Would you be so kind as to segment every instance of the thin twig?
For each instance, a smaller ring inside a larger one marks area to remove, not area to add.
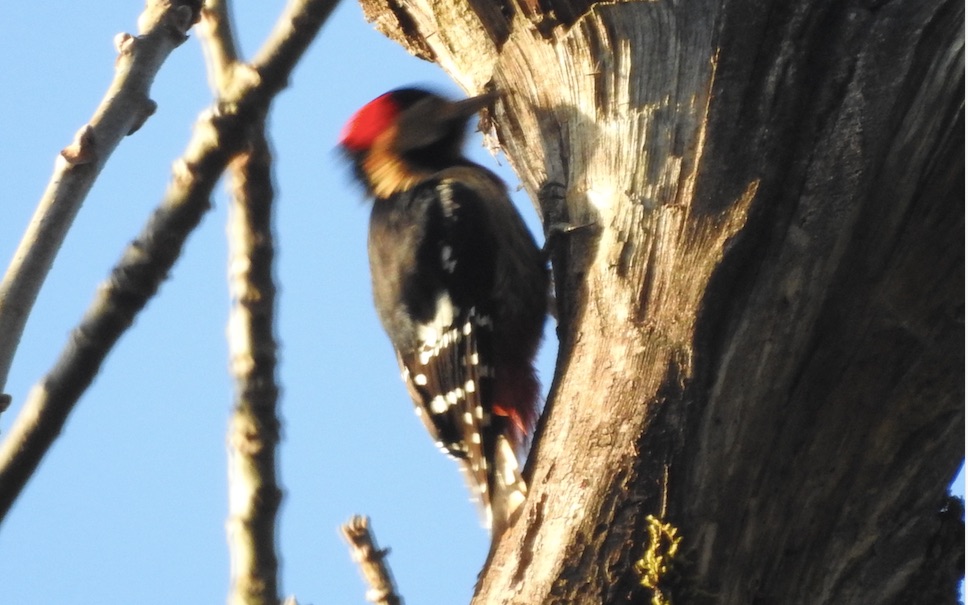
[[[276,480],[276,448],[279,442],[278,391],[275,373],[277,348],[273,332],[275,290],[272,271],[273,261],[271,155],[263,121],[248,129],[247,151],[231,164],[233,200],[230,222],[230,280],[233,302],[228,331],[232,370],[236,383],[236,399],[229,433],[229,518],[227,525],[231,564],[229,603],[235,605],[278,604],[278,560],[275,550],[276,515],[283,494]],[[221,104],[231,104],[236,90],[260,83],[276,91],[287,82],[287,72],[280,72],[274,61],[290,62],[305,49],[312,38],[305,29],[306,10],[317,5],[301,1],[291,2],[261,51],[274,60],[272,64],[248,66],[240,61],[227,0],[206,0],[200,33],[207,60],[209,76]],[[327,16],[332,7],[318,7],[317,15]]]
[[[352,517],[346,524],[341,526],[341,531],[350,547],[351,559],[359,565],[365,582],[370,587],[366,594],[367,600],[378,605],[400,605],[404,602],[398,594],[388,565],[385,560],[389,553],[389,549],[379,549],[369,526],[369,517],[357,516]]]
[[[226,0],[205,0],[202,10],[201,18],[196,30],[202,43],[202,49],[206,58],[207,72],[212,89],[220,96],[224,96],[230,87],[229,82],[232,76],[232,70],[238,62],[238,47],[233,33],[234,29]]]
[[[211,192],[230,160],[242,150],[250,127],[261,124],[269,104],[281,86],[258,81],[247,81],[229,100],[206,112],[197,122],[185,153],[174,165],[174,175],[162,202],[140,235],[127,249],[66,345],[53,369],[34,387],[0,448],[0,521],[4,517],[56,437],[80,396],[93,379],[113,345],[154,293],[175,262],[188,235],[208,209]],[[290,52],[283,53],[285,60],[273,62],[273,78],[285,82],[308,43],[318,31],[333,5],[333,0],[302,0],[288,6],[283,18],[301,25],[298,43],[283,44]]]
[[[285,11],[277,21],[264,44],[257,52],[252,61],[252,65],[265,81],[265,85],[274,90],[285,86],[290,72],[279,68],[293,62],[315,38],[315,34],[309,35],[311,23],[323,24],[340,0],[315,1],[311,0],[290,0]]]
[[[233,198],[229,226],[230,258],[229,272],[232,301],[228,333],[232,373],[236,382],[236,398],[229,431],[229,516],[227,528],[232,565],[229,603],[243,605],[278,603],[278,562],[275,550],[276,514],[283,495],[276,478],[276,448],[278,444],[280,423],[276,411],[279,390],[276,381],[276,343],[273,332],[275,289],[272,272],[273,248],[271,221],[272,192],[270,169],[271,157],[268,144],[260,126],[258,134],[250,136],[249,150],[231,164]]]
[[[283,496],[276,475],[276,449],[278,445],[280,424],[276,409],[279,391],[276,380],[277,347],[274,335],[275,291],[272,268],[273,262],[271,155],[263,121],[248,129],[247,150],[230,164],[232,200],[229,223],[229,278],[232,301],[228,333],[231,371],[235,380],[236,392],[228,439],[229,515],[227,530],[231,564],[229,604],[238,605],[265,605],[278,603],[278,559],[275,549],[276,515]],[[228,6],[224,0],[206,0],[199,34],[207,60],[209,78],[220,99],[231,95],[238,57]]]
[[[123,138],[137,130],[155,110],[155,104],[149,97],[151,84],[169,54],[185,40],[187,32],[198,17],[200,1],[196,0],[165,1],[149,0],[138,21],[139,35],[119,34],[115,39],[119,55],[116,61],[114,78],[93,117],[77,134],[72,144],[65,148],[55,162],[54,172],[0,285],[0,393],[4,386],[28,316],[57,253],[82,203],[108,158]]]
[[[193,136],[183,157],[174,165],[174,175],[164,199],[137,239],[128,246],[108,280],[99,287],[96,297],[79,324],[72,332],[55,365],[42,380],[33,387],[14,423],[0,446],[0,520],[4,517],[9,508],[58,434],[78,399],[94,378],[107,354],[121,335],[132,323],[135,316],[155,293],[180,254],[183,243],[208,209],[211,192],[234,150],[240,147],[239,120],[213,116],[210,112],[196,123]]]

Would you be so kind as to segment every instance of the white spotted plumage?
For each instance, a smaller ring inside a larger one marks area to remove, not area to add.
[[[472,494],[485,505],[490,499],[489,483],[494,476],[505,484],[502,468],[490,469],[490,453],[483,448],[500,448],[493,438],[485,444],[484,432],[491,426],[490,414],[486,413],[482,398],[492,391],[493,369],[482,362],[478,346],[482,340],[489,343],[492,320],[471,307],[461,322],[453,322],[451,328],[441,331],[440,312],[417,333],[433,337],[419,345],[414,353],[400,358],[403,377],[408,386],[417,408],[422,410],[417,414],[442,451],[461,462]],[[483,509],[486,525],[493,520],[486,504]],[[448,309],[452,307],[438,302],[437,309]]]
[[[495,536],[506,528],[526,491],[515,454],[523,451],[538,414],[539,388],[532,366],[542,331],[548,287],[546,263],[498,176],[464,158],[460,151],[467,119],[494,97],[488,96],[452,102],[421,89],[393,90],[369,103],[352,117],[341,136],[341,145],[353,163],[356,175],[374,199],[368,241],[374,300],[380,320],[394,346],[419,417],[437,444],[459,462]]]

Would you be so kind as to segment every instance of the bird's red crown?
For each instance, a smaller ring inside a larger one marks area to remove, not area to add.
[[[340,144],[351,152],[360,152],[370,148],[377,137],[391,127],[401,111],[401,107],[394,97],[394,92],[388,92],[378,97],[364,106],[353,115],[343,128],[340,135]]]

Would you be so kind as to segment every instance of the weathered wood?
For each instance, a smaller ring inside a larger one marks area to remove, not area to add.
[[[363,0],[365,13],[389,36],[440,65],[470,93],[493,88],[505,93],[492,116],[495,135],[530,193],[537,197],[546,223],[594,223],[597,229],[576,232],[555,249],[561,345],[556,378],[529,463],[532,489],[521,520],[504,537],[482,579],[475,603],[642,603],[651,593],[685,602],[745,603],[929,603],[953,601],[959,543],[944,540],[958,515],[940,512],[963,451],[964,399],[964,10],[961,2],[662,2],[589,3],[552,1],[447,2]],[[636,568],[661,520],[675,528],[682,541],[661,582],[646,590]]]

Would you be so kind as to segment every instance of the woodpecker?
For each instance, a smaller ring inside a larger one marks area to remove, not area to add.
[[[517,455],[522,455],[538,414],[539,385],[533,365],[544,325],[549,277],[544,257],[508,196],[504,183],[493,173],[462,156],[467,121],[497,97],[491,94],[453,101],[419,88],[402,88],[381,95],[357,111],[343,129],[339,144],[354,168],[356,177],[373,199],[369,226],[368,247],[374,302],[381,322],[393,346],[415,411],[440,449],[458,461],[495,543],[527,495]]]

